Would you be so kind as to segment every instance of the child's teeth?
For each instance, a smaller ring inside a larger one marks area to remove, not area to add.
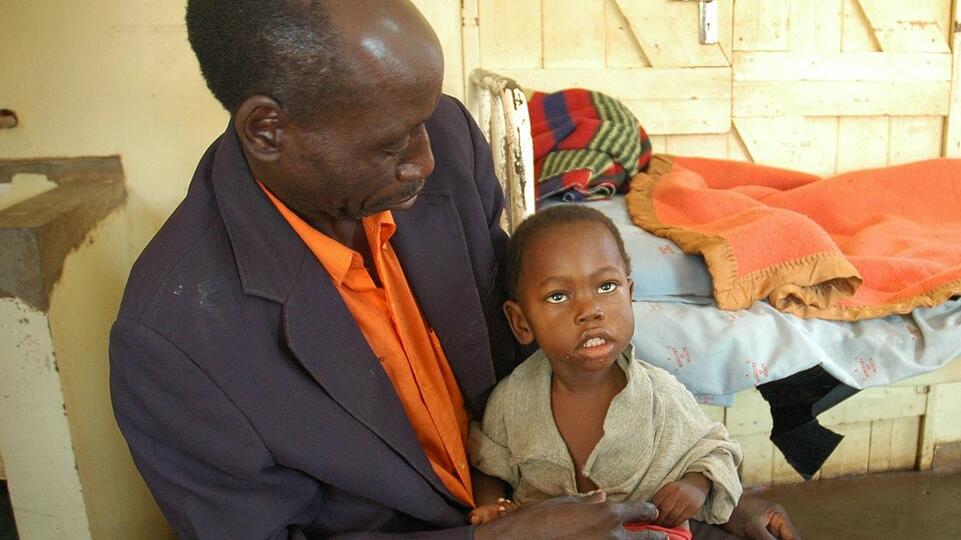
[[[604,344],[605,340],[601,338],[592,338],[585,342],[584,347],[586,348],[599,346]]]

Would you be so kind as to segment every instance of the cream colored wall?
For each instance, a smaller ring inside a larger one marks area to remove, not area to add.
[[[114,261],[125,260],[127,239],[126,220],[123,212],[115,212],[96,227],[81,246],[66,258],[61,278],[52,291],[48,318],[70,429],[70,435],[93,539],[168,538],[172,535],[132,462],[113,416],[109,396],[107,355],[107,336],[120,304],[122,287],[128,273]],[[90,310],[84,306],[97,306]]]
[[[83,2],[64,0],[5,0],[0,21],[0,107],[16,110],[21,123],[16,129],[0,130],[0,158],[21,158],[45,156],[121,155],[127,179],[131,253],[137,254],[183,196],[197,161],[210,142],[226,127],[227,115],[206,88],[187,40],[183,22],[185,2],[166,0],[90,0]],[[435,27],[444,47],[448,74],[444,90],[460,98],[463,94],[459,1],[451,0],[416,0],[417,4]]]

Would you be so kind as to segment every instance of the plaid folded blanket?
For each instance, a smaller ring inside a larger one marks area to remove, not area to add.
[[[549,94],[535,92],[528,101],[534,150],[537,200],[559,195],[568,200],[580,200],[606,198],[618,191],[626,191],[628,179],[638,172],[645,170],[651,156],[651,141],[632,113],[619,101],[602,93],[581,89],[569,89]]]

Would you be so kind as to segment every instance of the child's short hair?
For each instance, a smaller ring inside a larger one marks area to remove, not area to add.
[[[630,259],[626,251],[621,235],[612,221],[602,213],[594,209],[577,204],[559,204],[538,212],[527,218],[520,224],[510,239],[508,246],[503,268],[504,283],[510,299],[517,300],[517,288],[520,271],[522,266],[523,254],[528,244],[540,233],[546,230],[559,225],[581,222],[591,222],[600,224],[607,228],[614,239],[625,266],[626,274],[631,274]]]

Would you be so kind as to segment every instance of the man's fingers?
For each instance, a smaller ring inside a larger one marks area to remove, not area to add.
[[[619,508],[619,513],[622,523],[650,523],[657,519],[658,514],[658,510],[652,503],[641,501],[620,503]]]
[[[799,534],[790,522],[788,522],[779,516],[775,516],[771,521],[767,528],[772,534],[781,540],[800,540]]]

